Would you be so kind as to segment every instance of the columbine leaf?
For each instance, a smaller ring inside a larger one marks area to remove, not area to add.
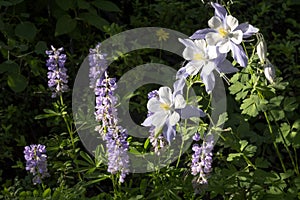
[[[242,114],[246,114],[253,117],[257,116],[259,112],[260,111],[264,110],[266,103],[267,105],[267,100],[263,99],[261,99],[256,95],[251,95],[249,98],[244,100],[240,108],[242,109]]]

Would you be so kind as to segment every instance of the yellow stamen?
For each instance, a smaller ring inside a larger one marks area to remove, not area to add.
[[[194,54],[193,60],[194,60],[198,61],[203,60],[203,56],[199,53],[195,53],[197,54]]]
[[[219,33],[222,37],[226,37],[228,34],[228,33],[224,28],[220,28],[218,31]]]
[[[162,103],[161,102],[160,107],[165,110],[170,110],[170,106],[168,104]]]

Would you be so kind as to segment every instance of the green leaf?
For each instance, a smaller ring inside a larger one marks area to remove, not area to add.
[[[98,0],[91,3],[94,5],[98,8],[105,11],[114,12],[120,12],[120,10],[117,5],[109,1],[102,0]]]
[[[82,13],[78,16],[81,18],[89,24],[93,26],[94,26],[100,30],[104,31],[103,26],[110,24],[106,21],[106,20],[102,18],[97,15],[92,14],[88,12],[84,13]]]
[[[227,112],[225,112],[220,115],[219,116],[218,123],[217,121],[216,127],[218,127],[222,125],[228,120],[228,116]]]
[[[87,2],[83,0],[77,0],[77,4],[79,8],[84,9],[88,9],[90,6],[91,5]]]
[[[298,108],[298,105],[295,97],[287,97],[284,99],[283,106],[284,110],[288,112],[291,112]]]
[[[85,159],[86,161],[92,165],[96,165],[95,164],[93,160],[86,152],[82,151],[80,151],[80,153],[81,157]]]
[[[35,38],[37,30],[34,24],[30,22],[25,22],[18,24],[15,29],[15,33],[18,37],[31,41]]]
[[[150,139],[148,137],[144,144],[144,149],[147,149],[149,145],[150,141]]]
[[[261,99],[256,95],[251,95],[248,99],[244,99],[242,104],[240,108],[242,109],[242,114],[246,114],[253,117],[257,116],[259,112],[260,111],[264,110],[265,107],[267,103],[267,100],[263,99]]]
[[[26,88],[28,83],[26,78],[22,75],[17,73],[9,73],[7,80],[7,82],[10,88],[15,92],[22,92]]]
[[[55,32],[55,36],[59,36],[60,35],[69,33],[73,31],[76,27],[77,23],[75,19],[73,19],[68,15],[64,15],[62,16],[57,20]]]
[[[46,50],[47,50],[47,45],[45,41],[39,41],[35,46],[35,53],[39,54],[44,55]]]
[[[227,158],[227,162],[228,160],[229,162],[234,160],[236,158],[241,156],[243,154],[241,153],[230,153]]]
[[[51,195],[51,189],[49,188],[45,190],[42,195],[43,197],[44,198],[52,196]]]
[[[239,82],[236,82],[229,87],[230,93],[231,94],[235,94],[242,90],[244,86],[243,84]]]
[[[243,140],[239,141],[239,142],[241,146],[240,147],[240,151],[243,152],[245,148],[248,144],[248,141],[244,140]]]
[[[147,185],[147,179],[143,179],[140,184],[140,190],[141,194],[143,194],[144,195],[146,191],[148,183]]]
[[[62,9],[66,11],[70,9],[75,7],[75,6],[74,2],[76,1],[70,0],[57,0],[55,1],[58,6]]]
[[[13,73],[18,73],[20,70],[20,68],[18,64],[11,60],[8,60],[0,64],[0,73],[6,72]]]

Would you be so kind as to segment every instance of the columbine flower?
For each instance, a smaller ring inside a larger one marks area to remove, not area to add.
[[[186,102],[181,94],[173,95],[171,89],[168,87],[161,87],[158,91],[158,98],[152,98],[148,101],[147,105],[148,111],[152,113],[150,116],[148,116],[142,124],[144,126],[154,126],[155,128],[155,133],[157,133],[165,126],[167,127],[164,131],[164,135],[168,142],[170,143],[173,138],[174,138],[176,133],[175,128],[176,123],[178,122],[180,118],[180,114],[176,111],[182,109],[186,106]]]
[[[178,78],[185,77],[185,78],[189,75],[193,76],[199,73],[200,70],[202,70],[200,76],[205,86],[207,93],[211,93],[214,87],[215,83],[215,79],[213,71],[215,70],[219,73],[230,73],[238,71],[233,67],[231,63],[227,60],[226,61],[225,56],[227,55],[218,53],[216,47],[212,46],[208,46],[205,40],[203,39],[193,41],[189,39],[180,39],[179,37],[179,41],[186,46],[183,52],[183,58],[189,61],[185,66],[178,71],[177,76]],[[185,84],[182,81],[181,84]]]
[[[106,70],[107,68],[106,61],[105,59],[106,55],[100,53],[100,44],[98,44],[95,49],[91,49],[89,57],[90,63],[90,87],[95,89],[94,90],[96,98],[95,115],[95,119],[100,124],[96,126],[95,129],[100,134],[102,138],[106,143],[107,152],[108,160],[108,171],[112,174],[120,173],[119,176],[119,182],[123,183],[125,178],[129,171],[129,162],[128,149],[129,145],[127,141],[128,133],[127,135],[127,130],[118,125],[118,119],[116,106],[117,102],[114,92],[117,88],[116,79],[109,77]]]
[[[54,98],[58,95],[60,95],[64,92],[68,91],[68,87],[67,84],[68,82],[67,69],[64,67],[66,59],[66,54],[60,54],[63,50],[63,48],[55,49],[52,45],[51,47],[52,50],[47,50],[46,53],[47,54],[49,58],[47,60],[46,67],[47,65],[49,71],[47,75],[48,75],[48,85],[51,91],[53,91],[52,96],[52,98]]]
[[[159,156],[161,152],[164,148],[166,145],[166,140],[163,136],[163,135],[159,133],[160,134],[155,133],[155,126],[151,126],[149,130],[150,136],[149,134],[149,139],[151,144],[154,149],[155,154]],[[152,99],[153,98],[159,99],[159,97],[158,90],[154,90],[148,93],[148,100]],[[153,113],[149,111],[148,112],[147,118],[148,117],[152,115],[153,115]]]
[[[203,142],[202,146],[197,145],[199,144],[194,144],[192,148],[194,152],[192,156],[191,174],[195,176],[199,176],[194,179],[194,184],[196,183],[201,185],[209,183],[208,182],[208,176],[212,169],[212,153],[214,140],[212,135],[207,135]],[[198,136],[195,136],[195,139],[198,139]]]
[[[271,84],[274,83],[275,75],[275,69],[274,67],[268,59],[266,59],[266,64],[264,66],[264,73],[266,78]]]
[[[26,170],[33,174],[34,178],[33,179],[33,183],[36,184],[41,184],[43,178],[48,177],[49,175],[47,167],[47,162],[46,147],[43,145],[38,144],[38,145],[32,144],[34,145],[26,146],[24,151],[24,155],[26,162]]]
[[[208,22],[209,28],[196,31],[190,38],[193,39],[206,39],[208,44],[209,45],[213,45],[218,47],[220,53],[228,53],[231,49],[234,59],[243,67],[247,66],[248,59],[241,45],[242,40],[249,37],[260,30],[247,23],[243,23],[239,25],[238,21],[234,16],[228,15],[224,7],[216,3],[212,3],[212,5],[215,9],[215,16],[211,18]]]
[[[104,72],[107,68],[107,54],[101,52],[101,43],[98,43],[94,49],[90,49],[90,52],[88,57],[89,59],[90,70],[89,72],[90,84],[90,88],[95,88],[96,81],[97,79],[102,77]]]

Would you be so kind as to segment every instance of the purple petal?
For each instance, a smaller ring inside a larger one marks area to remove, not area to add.
[[[208,28],[204,28],[206,29],[201,29],[196,31],[191,37],[190,35],[190,39],[205,39],[205,35],[210,32],[212,32],[215,30]]]
[[[248,59],[241,45],[238,45],[232,42],[229,44],[231,44],[231,48],[234,60],[236,60],[242,67],[246,67],[248,62]]]
[[[227,14],[227,12],[225,8],[221,5],[217,3],[213,3],[212,1],[211,5],[214,7],[215,11],[215,16],[218,16],[223,21],[225,17]]]
[[[212,73],[208,74],[208,75],[201,72],[200,76],[201,78],[201,79],[205,85],[206,91],[209,95],[211,93],[215,85],[215,80],[214,73]]]
[[[176,131],[175,126],[171,126],[168,121],[167,121],[165,126],[163,132],[164,137],[166,138],[170,145],[171,141],[172,140],[173,140],[176,134]]]
[[[200,109],[191,105],[187,105],[186,107],[180,110],[181,114],[181,118],[183,119],[187,119],[193,117],[202,117],[206,116],[206,113],[205,113]]]
[[[241,23],[243,24],[238,25],[235,30],[240,30],[243,32],[243,36],[244,40],[246,38],[248,38],[259,31],[259,29],[255,27],[250,24],[246,23]]]
[[[173,85],[174,89],[173,97],[174,96],[176,96],[178,94],[183,94],[183,89],[185,85],[185,78],[181,78],[177,80],[176,80]]]
[[[225,74],[229,73],[233,73],[238,71],[238,69],[234,67],[233,66],[231,62],[230,63],[227,59],[225,60],[221,63],[219,64],[217,68],[221,73],[225,73]]]

